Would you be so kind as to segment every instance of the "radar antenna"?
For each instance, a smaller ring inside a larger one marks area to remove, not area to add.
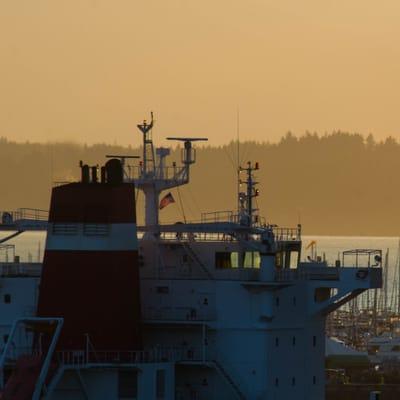
[[[180,141],[184,142],[184,150],[183,148],[181,159],[183,164],[187,166],[196,162],[196,154],[195,150],[192,145],[192,142],[201,141],[208,141],[208,138],[203,138],[197,137],[193,138],[183,137],[184,138],[178,137],[167,137],[167,140]],[[189,169],[187,172],[189,173]]]

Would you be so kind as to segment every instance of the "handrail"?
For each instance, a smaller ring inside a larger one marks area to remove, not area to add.
[[[88,352],[84,349],[70,350],[59,351],[55,353],[56,358],[59,363],[67,366],[86,367],[90,365],[103,364],[135,364],[161,362],[172,362],[199,361],[203,360],[202,347],[186,345],[188,346],[181,346],[163,347],[159,346],[145,350],[121,351],[98,351],[94,350]]]
[[[21,276],[25,276],[40,277],[42,268],[42,263],[36,262],[29,263],[4,262],[0,262],[0,277]]]
[[[177,307],[173,308],[167,307],[149,307],[144,310],[143,315],[144,320],[152,321],[211,321],[216,319],[216,314],[215,309],[203,309],[192,307]]]

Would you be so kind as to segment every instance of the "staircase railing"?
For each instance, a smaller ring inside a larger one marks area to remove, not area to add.
[[[207,267],[198,256],[194,250],[192,248],[189,243],[189,242],[184,241],[180,242],[182,243],[183,247],[192,260],[196,262],[201,268],[204,273],[206,274],[209,279],[214,279],[213,275],[212,274]]]
[[[229,383],[236,396],[239,400],[246,400],[247,398],[246,396],[243,392],[243,390],[239,385],[233,378],[232,376],[222,364],[220,361],[214,360],[211,362],[214,364],[215,368],[220,375]]]

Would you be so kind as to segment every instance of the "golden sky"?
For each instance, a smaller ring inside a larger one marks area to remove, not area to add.
[[[0,0],[0,135],[14,140],[100,142],[136,145],[140,138],[135,126],[151,110],[155,111],[157,122],[156,136],[180,135],[209,136],[211,145],[225,143],[236,136],[236,113],[239,108],[241,138],[274,141],[289,130],[299,134],[306,130],[324,132],[339,129],[374,134],[378,139],[390,135],[400,138],[400,0],[148,0]]]

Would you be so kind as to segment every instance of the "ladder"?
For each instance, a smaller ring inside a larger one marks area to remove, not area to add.
[[[189,243],[190,242],[182,241],[182,245],[184,249],[189,256],[194,261],[201,267],[202,271],[206,274],[209,279],[213,279],[214,278],[212,274],[207,267],[201,260],[196,253],[192,248]]]
[[[215,360],[213,360],[213,364],[218,373],[228,382],[235,393],[237,398],[240,400],[246,400],[247,398],[239,386],[233,379],[231,376],[222,365],[219,361]]]

